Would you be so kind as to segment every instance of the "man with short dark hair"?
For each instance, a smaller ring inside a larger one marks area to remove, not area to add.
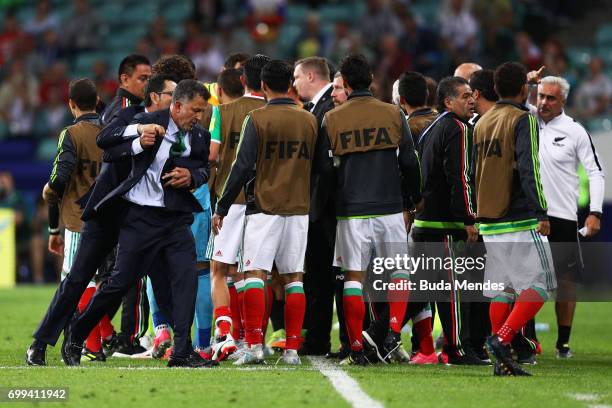
[[[126,56],[120,63],[118,70],[118,79],[120,86],[115,96],[103,112],[100,119],[102,126],[106,126],[116,118],[121,110],[134,105],[141,105],[145,95],[145,88],[151,75],[151,65],[148,59],[141,55],[134,54]],[[121,319],[121,330],[113,351],[123,355],[130,355],[146,351],[139,343],[139,339],[145,334],[148,327],[149,308],[146,293],[146,279],[136,284],[126,295],[122,304]],[[107,258],[105,264],[99,268],[99,273],[102,279],[110,275],[115,263],[116,249]],[[109,310],[110,316],[114,315],[117,310]]]
[[[382,243],[400,243],[400,252],[407,252],[408,211],[421,200],[419,164],[405,117],[397,106],[377,101],[369,90],[372,80],[372,69],[363,55],[349,55],[341,63],[340,71],[349,97],[346,103],[328,112],[325,116],[322,131],[331,148],[337,173],[336,215],[337,219],[334,259],[334,266],[344,269],[343,304],[351,351],[344,364],[364,365],[368,363],[363,350],[362,329],[365,312],[362,287],[370,259],[369,250],[365,250],[364,243],[375,248],[376,256],[396,256]],[[390,291],[390,329],[385,340],[386,354],[390,354],[401,346],[400,331],[407,304],[407,293],[401,292],[394,299]],[[405,272],[393,270],[392,281],[400,285],[409,278]]]
[[[470,347],[480,359],[489,362],[490,359],[484,345],[487,338],[490,334],[491,330],[489,314],[489,302],[468,302],[462,307],[463,325],[468,328],[464,332],[462,340],[465,347]],[[468,81],[473,92],[475,112],[469,122],[473,127],[483,115],[491,109],[499,98],[494,89],[494,70],[480,69],[472,73]],[[527,355],[531,356],[533,349],[526,337],[528,333],[515,337],[513,346],[517,354],[517,358],[520,362],[524,362]],[[484,270],[480,271],[473,271],[474,280],[482,281]],[[485,248],[479,245],[475,249],[480,253]],[[479,236],[480,243],[483,237]],[[475,170],[472,165],[471,172]]]
[[[427,106],[435,110],[437,103],[437,88],[438,84],[436,80],[428,76],[425,77],[427,83],[428,91],[428,98],[426,103],[426,107]]]
[[[34,340],[30,348],[35,356],[44,363],[47,344],[55,345],[62,331],[73,314],[79,299],[98,269],[98,282],[107,278],[100,275],[100,267],[117,243],[121,221],[120,216],[124,212],[125,201],[120,198],[101,202],[104,197],[129,176],[131,170],[132,140],[120,140],[118,144],[106,150],[104,154],[105,161],[95,182],[89,192],[79,199],[79,204],[84,208],[81,218],[84,222],[78,248],[69,274],[60,284],[43,318],[33,335]],[[167,94],[172,92],[176,84],[171,81],[154,80],[152,84],[147,84],[147,93],[151,99],[151,105],[146,107],[134,105],[120,111],[113,121],[98,133],[97,140],[105,135],[122,134],[126,126],[130,124],[135,115],[145,110],[152,111],[169,107],[172,98]],[[103,343],[107,343],[111,350],[121,345],[111,328],[110,333],[102,333]],[[142,131],[144,140],[154,134],[155,128],[150,126]],[[156,83],[160,88],[153,88]]]
[[[208,258],[212,260],[211,293],[215,316],[214,329],[213,360],[223,360],[237,349],[236,341],[241,341],[241,307],[240,297],[244,291],[244,280],[238,270],[239,253],[245,225],[246,197],[241,192],[230,206],[224,221],[226,227],[217,234],[210,235],[207,251]],[[218,167],[214,182],[210,182],[211,194],[220,198],[238,150],[241,131],[245,118],[250,111],[265,106],[264,96],[261,91],[261,71],[270,59],[267,55],[257,54],[246,61],[244,65],[244,75],[240,77],[245,94],[235,100],[213,107],[213,113],[209,129],[211,133],[211,146],[209,160]]]
[[[250,58],[250,54],[242,53],[243,52],[231,53],[225,60],[223,66],[224,70],[234,68],[232,69],[237,69],[243,66],[246,61]]]
[[[198,125],[210,94],[197,80],[182,80],[174,91],[170,109],[141,115],[136,124],[128,126],[121,134],[108,135],[108,139],[120,139],[134,135],[132,146],[133,158],[131,175],[100,201],[103,202],[119,197],[127,202],[119,233],[117,266],[108,282],[100,288],[85,311],[67,328],[63,352],[64,362],[68,365],[79,365],[83,336],[106,309],[113,306],[130,287],[147,272],[152,270],[156,262],[165,261],[172,294],[172,316],[175,346],[168,362],[169,367],[180,366],[197,368],[211,365],[210,361],[204,359],[194,352],[190,342],[190,331],[194,313],[197,283],[196,259],[194,241],[190,226],[193,220],[192,212],[199,212],[203,209],[189,190],[204,184],[208,178],[208,158],[209,134]],[[139,136],[147,125],[153,125],[154,131],[146,137]],[[200,167],[195,169],[183,166],[189,160],[200,162]],[[104,139],[97,141],[102,146],[113,141]]]
[[[547,205],[540,178],[540,166],[538,156],[538,125],[535,117],[531,116],[524,104],[528,94],[526,70],[519,62],[507,62],[496,68],[494,75],[494,87],[501,100],[477,122],[474,133],[474,150],[477,208],[477,217],[487,252],[484,281],[503,283],[503,289],[483,290],[484,295],[492,299],[490,307],[490,317],[493,335],[486,340],[487,347],[496,357],[494,375],[530,375],[513,360],[510,351],[510,342],[526,323],[535,316],[556,285],[551,254],[546,236],[551,232],[547,214]]]
[[[408,71],[400,77],[398,85],[399,101],[402,108],[407,116],[407,121],[416,147],[421,132],[437,117],[437,113],[427,106],[427,101],[429,94],[426,80],[424,76],[418,72]]]
[[[482,69],[474,72],[469,79],[469,84],[473,92],[475,110],[478,115],[470,120],[473,126],[479,119],[479,118],[491,109],[499,98],[494,89],[494,70]]]
[[[129,106],[141,104],[144,97],[144,93],[145,87],[151,75],[151,65],[148,59],[141,55],[133,54],[124,58],[120,63],[118,73],[119,88],[116,95],[103,112],[101,118],[102,125],[104,126],[111,122],[118,112],[122,109]]]
[[[173,55],[164,55],[153,64],[151,68],[152,73],[164,77],[173,82],[178,83],[184,79],[196,79],[195,66],[191,60],[184,56],[175,54]]]
[[[95,85],[90,79],[80,79],[71,82],[69,86],[69,107],[76,123],[67,127],[60,133],[57,153],[50,179],[43,189],[43,197],[48,204],[49,218],[49,252],[63,257],[61,280],[65,279],[69,272],[76,254],[80,239],[82,224],[81,218],[82,210],[76,202],[93,184],[102,162],[102,151],[97,147],[95,140],[100,128],[99,115],[94,111],[98,99]],[[100,328],[97,324],[87,338],[84,356],[92,361],[105,361],[105,356],[102,350]],[[93,278],[89,283],[78,304],[79,311],[83,310],[97,288]],[[31,365],[45,365],[44,359],[36,358],[34,351],[31,347],[27,352],[26,362]],[[60,234],[60,219],[65,228],[63,240]],[[105,324],[110,324],[107,315]]]
[[[465,79],[456,76],[444,78],[438,85],[437,96],[439,117],[420,134],[417,147],[421,161],[423,180],[424,209],[417,213],[412,236],[418,247],[431,252],[428,256],[442,258],[456,255],[459,246],[466,242],[476,242],[478,233],[474,226],[475,210],[473,200],[473,186],[470,169],[471,151],[471,129],[468,122],[473,113],[474,101],[471,89]],[[455,285],[451,285],[451,289],[440,294],[445,300],[436,302],[445,338],[441,360],[444,363],[463,365],[485,365],[469,348],[462,346],[463,331],[468,329],[462,325],[460,294]],[[432,271],[439,274],[439,278],[447,282],[454,282],[458,277],[457,272],[452,268]],[[419,243],[426,243],[425,247]]]
[[[219,74],[217,82],[218,86],[218,95],[222,104],[230,102],[243,96],[245,91],[241,79],[243,73],[240,69],[230,68],[223,71]]]
[[[235,364],[255,364],[263,362],[263,335],[262,324],[265,312],[264,280],[275,264],[281,277],[285,290],[285,328],[287,336],[283,360],[286,364],[301,364],[298,353],[301,342],[301,331],[306,306],[302,279],[308,227],[308,214],[310,202],[310,176],[312,166],[325,160],[325,150],[315,151],[317,139],[317,124],[314,116],[298,107],[288,95],[291,84],[292,67],[281,60],[272,60],[263,67],[261,74],[262,89],[268,101],[264,107],[251,111],[245,118],[241,133],[239,150],[213,217],[213,230],[215,234],[224,229],[223,221],[236,197],[246,182],[247,213],[243,238],[243,250],[241,268],[245,275],[244,311],[245,315],[245,336],[249,346]]]

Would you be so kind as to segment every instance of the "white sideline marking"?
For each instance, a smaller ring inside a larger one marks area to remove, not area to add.
[[[352,378],[339,367],[326,361],[324,358],[310,356],[309,359],[314,367],[318,369],[331,383],[335,390],[354,408],[382,408],[385,406],[380,402],[375,400],[365,393],[356,380]]]
[[[578,401],[596,401],[600,399],[600,396],[596,394],[568,394],[569,397]]]
[[[602,404],[592,404],[588,405],[588,408],[612,408],[612,405]]]

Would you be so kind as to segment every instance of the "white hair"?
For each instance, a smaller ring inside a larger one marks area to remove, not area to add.
[[[398,79],[393,83],[392,90],[392,101],[395,105],[399,106],[400,104],[399,83],[399,79]]]
[[[562,77],[554,76],[547,76],[542,78],[540,82],[542,84],[554,84],[559,86],[564,100],[567,100],[569,93],[570,89],[570,85],[568,81]]]

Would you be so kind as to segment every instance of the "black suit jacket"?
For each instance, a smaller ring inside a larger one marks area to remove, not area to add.
[[[321,217],[322,213],[331,211],[335,217],[334,195],[333,190],[335,186],[335,178],[333,172],[328,172],[323,174],[313,173],[311,179],[311,198],[309,215],[311,222],[316,221]],[[320,129],[325,115],[328,111],[334,108],[333,100],[331,96],[332,91],[332,87],[330,87],[322,96],[314,107],[312,111],[316,118]],[[328,137],[320,132],[319,133],[317,143],[322,143],[321,137]]]
[[[186,212],[202,212],[202,208],[189,189],[197,188],[208,181],[209,172],[208,161],[210,142],[210,133],[197,124],[190,132],[190,143],[191,151],[189,157],[168,158],[163,168],[162,175],[166,173],[175,167],[184,167],[190,170],[193,182],[189,188],[176,189],[171,187],[164,187],[164,199],[165,209]],[[139,154],[131,157],[131,167],[129,175],[119,184],[98,200],[93,203],[91,199],[87,206],[92,206],[95,211],[114,198],[122,196],[135,186],[144,175],[154,160],[163,139],[159,138],[151,148],[145,150]],[[122,136],[126,126],[119,126],[106,132],[101,132],[97,140],[99,147],[106,147],[105,152],[111,155],[116,153],[119,157],[112,157],[108,159],[117,159],[125,156],[129,146],[130,153],[133,138],[127,140]],[[135,123],[146,124],[155,123],[167,129],[170,118],[169,109],[148,113],[142,113],[135,118]]]
[[[105,151],[101,170],[90,190],[79,201],[83,209],[82,219],[86,221],[94,216],[99,208],[94,209],[95,204],[100,202],[106,195],[120,184],[130,174],[131,166],[131,139],[112,147],[112,155]],[[144,112],[144,107],[140,105],[134,105],[121,110],[114,115],[114,119],[106,126],[101,130],[97,137],[98,141],[102,135],[116,132],[117,129],[121,129],[121,134],[126,126],[130,124],[137,114]]]
[[[315,116],[317,120],[319,127],[322,123],[325,113],[334,108],[333,100],[331,96],[332,90],[333,88],[330,86],[328,90],[325,92],[311,111]]]

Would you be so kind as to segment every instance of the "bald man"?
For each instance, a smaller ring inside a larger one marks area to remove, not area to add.
[[[468,81],[473,73],[477,71],[482,70],[481,66],[475,63],[470,62],[468,63],[463,63],[458,66],[454,72],[454,76],[462,77],[463,78]]]

